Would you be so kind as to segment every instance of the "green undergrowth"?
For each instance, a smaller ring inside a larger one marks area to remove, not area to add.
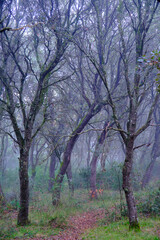
[[[54,229],[50,226],[45,226],[40,224],[36,224],[32,223],[31,225],[23,227],[16,227],[14,223],[11,224],[13,225],[11,225],[2,231],[0,229],[0,239],[12,239],[16,238],[21,239],[30,239],[33,237],[39,237],[43,238],[51,236],[58,234],[59,230],[60,229]]]
[[[125,206],[120,205],[119,197],[119,193],[114,191],[104,191],[102,195],[100,195],[98,200],[90,200],[89,192],[85,189],[80,189],[75,191],[74,198],[69,196],[67,191],[63,191],[60,205],[57,207],[52,207],[52,202],[51,193],[36,191],[30,195],[30,208],[29,215],[30,225],[23,227],[17,227],[16,223],[17,219],[17,209],[10,204],[0,210],[0,239],[12,239],[16,238],[21,239],[30,239],[34,237],[44,239],[56,235],[61,231],[68,228],[67,220],[69,217],[83,212],[92,211],[99,209],[105,209],[106,213],[105,218],[99,222],[99,227],[93,230],[86,235],[83,236],[83,239],[148,239],[152,239],[157,240],[155,230],[156,232],[156,226],[160,225],[160,220],[155,218],[147,218],[140,221],[141,228],[141,232],[137,233],[133,233],[129,232],[129,226],[128,221],[124,219],[120,213],[120,206],[123,207],[123,217],[127,214]]]
[[[16,222],[17,224],[17,210],[13,204],[12,206],[12,202],[10,203],[0,211],[0,239],[12,239],[16,238],[23,239],[30,239],[33,237],[39,237],[43,238],[55,235],[59,233],[63,229],[68,227],[67,223],[67,219],[69,216],[77,214],[82,212],[99,208],[100,201],[96,202],[94,201],[90,202],[87,191],[86,190],[82,191],[76,191],[74,198],[70,198],[67,192],[63,192],[60,205],[57,207],[52,207],[52,199],[50,193],[34,192],[34,194],[31,194],[30,206],[29,215],[29,219],[31,223],[27,226],[21,226],[17,227]]]
[[[89,240],[89,239],[100,240],[126,240],[140,240],[144,239],[149,240],[159,240],[160,238],[158,235],[158,230],[160,234],[160,218],[143,218],[141,219],[140,220],[141,230],[137,232],[133,230],[131,231],[128,230],[129,223],[128,223],[127,219],[123,219],[117,222],[113,222],[107,225],[100,226],[97,228],[91,230],[84,234],[83,233],[82,239]]]
[[[51,221],[51,216],[48,212],[43,212],[43,208],[41,214],[35,210],[34,211],[33,209],[31,214],[32,221],[29,225],[25,226],[17,226],[16,221],[17,223],[17,219],[13,216],[17,214],[16,213],[11,211],[1,217],[0,224],[0,239],[12,239],[16,238],[21,239],[30,239],[33,237],[46,237],[56,235],[60,230],[60,225],[56,224],[54,228],[53,227],[51,223],[50,225],[49,218]]]

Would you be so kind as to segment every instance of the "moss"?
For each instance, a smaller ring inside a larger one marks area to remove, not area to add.
[[[17,222],[17,226],[27,226],[31,224],[31,222],[27,219],[20,221]]]
[[[129,227],[129,231],[130,230],[140,231],[140,226],[138,222],[139,221],[133,221],[135,222],[131,222]]]

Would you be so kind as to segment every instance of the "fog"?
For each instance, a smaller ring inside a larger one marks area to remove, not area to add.
[[[79,0],[73,1],[67,0],[47,1],[25,1],[3,0],[0,4],[0,146],[0,198],[7,202],[11,201],[9,196],[13,194],[19,204],[17,222],[20,226],[28,224],[30,196],[34,195],[38,190],[51,195],[53,205],[60,203],[62,191],[68,189],[73,197],[75,191],[79,189],[87,189],[96,198],[96,188],[101,185],[107,191],[112,190],[121,192],[123,190],[128,205],[130,227],[134,223],[138,224],[137,212],[135,204],[134,191],[141,191],[150,187],[158,187],[160,179],[160,105],[159,98],[160,54],[159,50],[160,34],[160,25],[159,5],[157,0],[133,1],[113,1],[95,0],[87,1]]]

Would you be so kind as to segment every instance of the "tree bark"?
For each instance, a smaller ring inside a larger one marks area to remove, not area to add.
[[[89,133],[88,136],[86,137],[86,142],[87,142],[87,150],[88,150],[87,159],[86,159],[86,162],[87,162],[87,169],[89,169],[90,168],[90,155],[92,155],[90,154],[90,148],[91,148],[91,137]],[[88,138],[87,137],[88,137]]]
[[[156,158],[152,158],[151,161],[148,166],[142,179],[142,189],[144,189],[148,184],[151,178],[152,171],[155,163],[156,162]]]
[[[56,163],[57,159],[55,158],[57,158],[55,152],[53,152],[51,156],[49,170],[49,183],[48,188],[49,192],[51,192],[53,188],[55,179],[55,171]]]
[[[90,195],[91,199],[98,199],[98,196],[96,190],[96,174],[97,162],[99,154],[98,155],[95,151],[94,154],[94,156],[93,157],[90,165],[91,169],[90,184],[91,191]]]
[[[127,139],[126,150],[126,156],[125,161],[123,167],[123,189],[125,193],[126,200],[128,208],[129,221],[130,225],[130,229],[140,229],[140,227],[138,221],[136,205],[131,182],[131,174],[133,162],[134,137],[131,137]]]
[[[1,182],[0,185],[0,205],[5,205],[6,203],[5,197],[2,189]]]
[[[29,184],[28,167],[29,153],[29,149],[26,149],[25,151],[25,146],[24,148],[20,150],[19,168],[20,189],[20,206],[18,215],[18,219],[17,224],[23,226],[28,224],[29,222],[28,216],[29,212]]]
[[[2,177],[4,176],[5,172],[5,168],[6,168],[5,164],[5,160],[7,152],[8,144],[8,136],[3,135],[1,140],[1,144],[0,157],[0,171],[2,175]]]
[[[70,194],[71,197],[75,196],[74,195],[74,187],[72,179],[72,173],[71,162],[70,162],[67,168],[66,172],[68,183]]]
[[[108,121],[106,121],[103,127],[104,130],[103,130],[101,134],[98,138],[94,153],[90,165],[91,172],[90,181],[91,194],[90,195],[92,200],[93,198],[97,199],[98,197],[96,190],[96,173],[98,158],[100,154],[102,151],[103,144],[105,140],[107,132],[107,126],[109,125]]]
[[[151,178],[152,171],[154,167],[156,160],[160,155],[160,130],[159,126],[157,126],[155,131],[155,137],[153,146],[151,154],[151,160],[147,168],[146,169],[145,173],[142,179],[142,189],[146,187],[149,182]],[[157,125],[160,123],[158,121]]]
[[[35,139],[33,139],[30,151],[30,156],[29,160],[31,168],[31,174],[32,172],[31,177],[31,189],[33,189],[35,180],[36,172],[36,166],[34,164],[34,153],[35,143]]]

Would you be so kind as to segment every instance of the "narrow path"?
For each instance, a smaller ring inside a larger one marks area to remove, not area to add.
[[[97,226],[97,221],[104,218],[105,214],[104,210],[102,209],[92,211],[83,213],[79,215],[73,216],[68,219],[68,228],[61,232],[56,236],[49,239],[58,240],[78,240],[82,239],[79,237],[87,230],[93,228]]]

